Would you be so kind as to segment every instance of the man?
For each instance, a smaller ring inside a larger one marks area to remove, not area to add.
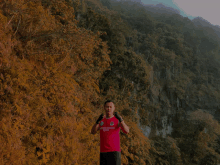
[[[120,131],[120,127],[125,134],[129,133],[129,128],[125,123],[121,116],[120,117],[116,111],[114,114],[115,107],[114,103],[110,100],[107,100],[104,104],[104,108],[106,115],[102,114],[101,114],[96,122],[92,128],[91,132],[92,134],[96,134],[99,129],[100,131],[100,165],[121,165],[121,156],[120,141],[120,137],[119,135]]]

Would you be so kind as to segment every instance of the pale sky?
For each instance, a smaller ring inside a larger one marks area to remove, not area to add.
[[[181,14],[182,15],[191,19],[199,16],[203,18],[209,22],[214,25],[219,25],[220,27],[220,0],[140,0],[145,4],[155,4],[162,3],[167,6],[172,7],[176,9],[179,9]]]
[[[220,25],[220,0],[173,0],[173,3],[186,13],[187,15],[191,15],[191,16],[195,17],[199,16],[210,22],[211,24],[216,25]],[[164,0],[165,3],[166,0]]]

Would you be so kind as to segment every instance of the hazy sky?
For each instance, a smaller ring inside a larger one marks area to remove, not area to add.
[[[185,17],[189,17],[191,20],[193,17],[197,17],[199,16],[205,19],[214,25],[220,25],[220,17],[219,19],[220,13],[220,0],[140,0],[145,4],[155,4],[162,3],[170,7],[172,7],[180,10],[182,16],[183,15]]]

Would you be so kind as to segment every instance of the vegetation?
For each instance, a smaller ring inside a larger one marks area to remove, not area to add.
[[[1,0],[0,5],[0,140],[2,145],[0,149],[0,164],[42,164],[76,164],[99,164],[99,135],[90,135],[92,125],[103,110],[103,104],[106,99],[113,99],[116,104],[116,110],[122,115],[130,129],[129,135],[121,134],[122,164],[168,165],[215,165],[220,162],[220,123],[211,115],[219,110],[220,90],[219,45],[220,41],[212,27],[195,26],[193,22],[176,14],[165,13],[159,14],[137,3],[130,1],[88,0],[80,1],[58,0],[54,1],[48,0],[15,0],[11,1]],[[171,135],[165,137],[157,136],[155,132],[167,126],[163,122],[172,123],[173,130]],[[152,131],[150,138],[145,137],[139,125],[151,127]],[[167,116],[167,120],[162,119]]]

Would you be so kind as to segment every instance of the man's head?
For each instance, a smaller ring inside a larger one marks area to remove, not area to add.
[[[104,103],[104,108],[106,115],[107,118],[115,116],[114,115],[114,113],[113,115],[115,108],[115,106],[113,102],[114,101],[108,100]]]

